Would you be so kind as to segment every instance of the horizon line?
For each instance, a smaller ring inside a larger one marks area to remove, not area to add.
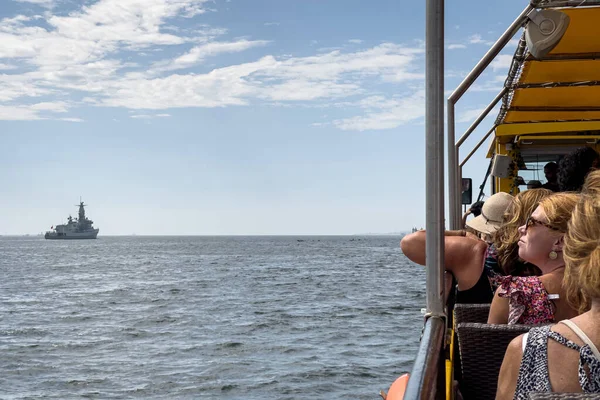
[[[410,231],[404,232],[373,233],[371,233],[331,234],[109,234],[98,236],[98,238],[105,237],[229,237],[268,236],[377,236],[395,236],[404,234]],[[16,234],[13,233],[9,234],[0,234],[0,237],[43,237],[43,234],[35,233],[37,234]]]

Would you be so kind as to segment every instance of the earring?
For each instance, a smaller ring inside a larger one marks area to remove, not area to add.
[[[558,255],[557,252],[553,251],[552,250],[549,254],[549,258],[552,260],[553,260],[557,259]]]

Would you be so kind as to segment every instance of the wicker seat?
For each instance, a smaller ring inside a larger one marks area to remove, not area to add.
[[[457,323],[456,328],[459,346],[462,372],[460,383],[460,390],[465,400],[476,399],[480,400],[495,399],[498,375],[506,349],[511,340],[519,335],[529,331],[534,326],[528,325],[494,325],[478,323]]]
[[[529,399],[534,400],[587,400],[600,399],[600,394],[582,393],[529,393]]]
[[[456,304],[454,308],[455,324],[468,322],[475,323],[487,323],[490,308],[490,304]]]

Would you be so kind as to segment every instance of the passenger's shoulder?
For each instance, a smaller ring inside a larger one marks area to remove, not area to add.
[[[508,346],[505,354],[505,358],[507,361],[516,365],[520,365],[523,353],[523,341],[525,340],[525,336],[526,335],[522,334],[512,339]]]

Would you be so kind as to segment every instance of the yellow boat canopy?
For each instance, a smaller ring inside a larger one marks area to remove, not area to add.
[[[584,7],[559,9],[570,17],[569,27],[556,47],[541,60],[534,59],[525,49],[525,40],[521,38],[506,85],[510,89],[503,99],[503,105],[496,121],[496,141],[504,143],[513,141],[516,136],[525,134],[562,135],[577,133],[581,134],[600,129],[600,7]]]

